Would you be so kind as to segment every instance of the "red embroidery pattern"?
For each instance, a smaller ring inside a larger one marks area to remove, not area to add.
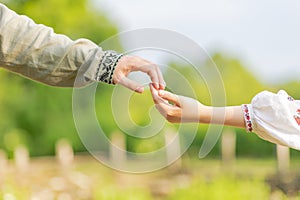
[[[246,128],[247,132],[252,132],[253,130],[252,123],[248,107],[249,106],[245,104],[243,105],[242,106],[244,114],[245,124],[246,122]]]
[[[295,114],[294,118],[299,126],[300,126],[300,117],[296,115]]]
[[[297,109],[296,113],[297,111],[297,115],[294,115],[294,118],[299,126],[300,126],[300,109]]]

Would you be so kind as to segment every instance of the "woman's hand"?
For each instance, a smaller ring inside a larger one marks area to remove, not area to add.
[[[186,97],[173,94],[167,91],[161,90],[156,90],[151,83],[150,88],[153,99],[159,112],[170,122],[175,123],[185,122],[210,123],[214,124],[225,125],[245,128],[245,123],[243,117],[243,112],[240,106],[218,107],[205,106],[196,100],[191,98]],[[168,103],[171,102],[172,104]]]
[[[200,121],[200,110],[202,111],[201,112],[205,110],[206,106],[202,105],[201,103],[194,99],[182,96],[176,95],[167,91],[154,89],[154,85],[150,84],[150,88],[155,105],[158,110],[168,121],[173,123],[190,122],[195,122],[199,123]]]
[[[126,55],[121,58],[118,63],[115,69],[113,77],[113,83],[116,84],[120,84],[130,89],[139,93],[141,93],[144,91],[144,87],[140,84],[128,78],[127,77],[130,72],[136,71],[140,71],[146,73],[147,73],[150,78],[156,89],[164,89],[166,85],[161,72],[159,68],[154,64],[148,61],[136,56],[130,56]]]

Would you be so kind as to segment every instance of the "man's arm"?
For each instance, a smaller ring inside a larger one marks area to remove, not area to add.
[[[75,80],[77,76],[76,87],[84,86],[94,81],[118,84],[118,83],[138,92],[142,92],[144,87],[126,78],[131,71],[141,71],[147,73],[150,77],[153,83],[157,83],[157,88],[163,88],[165,84],[160,71],[158,67],[147,61],[134,56],[124,56],[112,51],[104,51],[94,43],[86,39],[81,39],[74,41],[63,35],[54,33],[52,28],[36,24],[28,17],[19,15],[12,11],[2,4],[0,4],[0,66],[14,72],[34,80],[50,85],[62,87],[74,87]]]

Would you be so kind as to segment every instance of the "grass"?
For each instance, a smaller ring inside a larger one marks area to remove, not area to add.
[[[116,171],[106,167],[89,156],[76,156],[73,165],[62,169],[53,157],[31,159],[29,170],[23,172],[15,169],[12,162],[9,162],[7,172],[2,177],[0,193],[0,197],[5,200],[24,199],[41,200],[62,199],[66,200],[72,199],[121,200],[185,200],[189,199],[218,200],[229,200],[242,199],[246,200],[283,199],[300,199],[300,196],[288,197],[279,190],[271,192],[269,185],[265,181],[266,177],[276,173],[276,164],[275,160],[239,159],[234,163],[229,166],[224,166],[220,160],[214,159],[201,159],[203,160],[185,158],[182,162],[182,166],[174,165],[159,171],[145,174],[129,174]],[[294,159],[290,166],[294,171],[299,169],[299,161]]]

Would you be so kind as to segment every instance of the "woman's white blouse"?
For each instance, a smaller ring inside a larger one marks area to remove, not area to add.
[[[296,149],[300,150],[300,100],[295,100],[286,93],[285,91],[281,90],[277,94],[266,91],[261,92],[255,96],[250,104],[242,105],[247,132],[254,132],[260,137],[265,140],[278,144],[290,147]]]

